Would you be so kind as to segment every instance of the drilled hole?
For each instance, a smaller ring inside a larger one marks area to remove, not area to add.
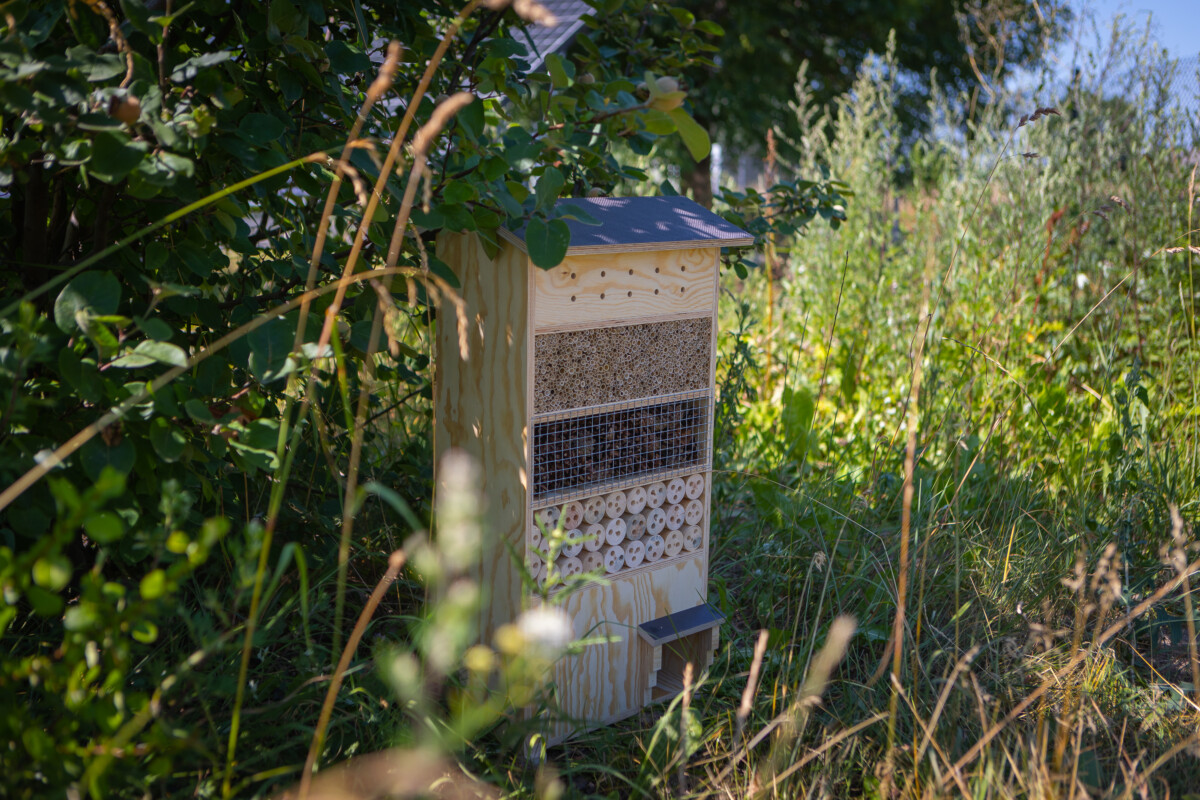
[[[686,266],[681,266],[681,272],[686,271]]]
[[[576,273],[571,273],[570,275],[571,279],[575,279],[576,277]]]
[[[659,294],[659,290],[657,289],[655,289],[654,292],[655,295],[657,295]]]
[[[661,269],[656,267],[655,269],[655,273],[659,273]]]
[[[685,287],[681,287],[680,290],[682,294],[685,290]]]
[[[604,299],[605,298],[605,294],[603,293],[600,294],[600,299]]]
[[[627,293],[627,297],[631,297],[632,295],[632,291],[628,291]]]
[[[571,301],[574,302],[576,301],[576,297],[575,296],[571,296]]]
[[[602,276],[600,277],[605,277],[606,273],[605,271],[601,271],[600,275]]]
[[[628,272],[628,274],[632,276],[634,274],[634,270],[633,269],[629,269]]]

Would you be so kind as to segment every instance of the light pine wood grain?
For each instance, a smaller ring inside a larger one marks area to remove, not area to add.
[[[480,464],[481,488],[487,506],[482,561],[475,576],[489,600],[482,604],[480,627],[482,641],[491,641],[495,628],[514,619],[521,609],[520,575],[510,557],[509,546],[523,557],[526,532],[532,523],[528,501],[528,407],[527,376],[531,337],[528,326],[529,274],[525,255],[512,246],[503,246],[495,260],[489,259],[476,236],[447,233],[438,238],[437,255],[459,275],[469,334],[468,359],[460,359],[455,306],[447,302],[440,307],[436,333],[434,449],[438,457],[450,447],[462,448]]]
[[[535,331],[539,333],[684,318],[715,312],[717,249],[688,249],[643,253],[622,253],[568,257],[559,267],[546,271],[532,267],[535,299]]]

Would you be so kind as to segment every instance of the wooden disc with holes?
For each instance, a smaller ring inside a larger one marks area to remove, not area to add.
[[[561,549],[561,554],[568,557],[577,557],[583,548],[583,533],[579,528],[565,531],[564,538],[564,543]]]
[[[601,551],[603,559],[604,571],[609,574],[614,574],[618,572],[623,568],[625,561],[625,555],[624,548],[619,545],[611,545],[606,547]]]
[[[541,569],[543,563],[542,558],[536,553],[531,551],[526,553],[525,563],[526,567],[531,575],[536,577]]]
[[[600,496],[596,496],[587,499],[583,504],[584,512],[584,519],[589,523],[598,523],[604,518],[606,507],[606,503],[604,498]]]
[[[563,507],[561,518],[565,529],[575,529],[580,527],[584,520],[584,511],[583,504],[578,501],[571,501]]]
[[[556,507],[548,507],[535,512],[535,518],[545,529],[551,529],[555,527],[560,516],[560,510]]]
[[[636,540],[642,538],[646,531],[646,519],[643,514],[635,513],[626,513],[622,518],[626,526],[626,535],[629,540]]]
[[[627,500],[626,511],[634,514],[641,513],[646,506],[647,500],[647,493],[645,487],[637,486],[629,489],[625,492]]]
[[[683,529],[683,537],[684,549],[689,552],[694,552],[700,549],[703,543],[703,533],[700,527],[696,525],[691,525]]]
[[[620,491],[616,491],[609,494],[605,497],[606,509],[605,514],[610,518],[620,518],[625,512],[627,505],[627,497],[625,492]]]
[[[645,557],[646,548],[642,541],[638,540],[628,541],[624,546],[625,554],[625,564],[627,568],[631,568],[639,566],[643,561]]]
[[[583,571],[589,573],[604,570],[604,557],[598,549],[597,551],[585,551],[580,558],[583,567]]]
[[[673,504],[666,509],[666,527],[670,530],[677,530],[681,528],[685,521],[685,510],[683,506],[679,504]]]
[[[659,534],[666,528],[666,511],[661,508],[651,508],[645,513],[646,527],[647,534]]]
[[[625,540],[627,531],[625,521],[619,518],[607,520],[605,524],[605,542],[609,545],[617,545]]]
[[[549,573],[549,567],[543,560],[536,576],[536,582],[539,587],[544,587],[546,583]]]
[[[557,562],[559,571],[562,578],[567,578],[577,576],[583,572],[583,565],[581,559],[574,557],[565,556],[559,558]]]
[[[543,537],[541,530],[535,525],[531,526],[528,538],[528,542],[531,549],[538,550],[542,549]]]
[[[694,474],[689,476],[685,480],[685,496],[689,499],[698,499],[703,495],[705,487],[705,478],[703,474]]]
[[[703,520],[704,514],[704,505],[702,501],[698,499],[687,500],[687,502],[684,506],[684,517],[687,525],[698,525]]]
[[[645,540],[645,560],[648,562],[655,562],[661,559],[665,550],[665,542],[662,536],[656,534],[648,536]]]
[[[666,491],[665,495],[667,504],[680,504],[686,496],[686,485],[683,478],[677,477],[670,480],[666,485]]]
[[[646,486],[647,499],[646,504],[651,508],[658,508],[664,504],[666,497],[666,485],[661,482],[656,482]]]
[[[664,538],[665,545],[664,554],[668,558],[676,556],[682,551],[684,544],[683,534],[678,530],[670,530]]]
[[[599,551],[605,543],[605,527],[597,522],[586,526],[583,530],[584,537],[583,544],[584,551],[593,552]]]

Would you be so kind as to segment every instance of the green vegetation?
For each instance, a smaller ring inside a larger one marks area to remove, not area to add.
[[[4,255],[0,358],[0,793],[9,796],[268,796],[312,778],[312,792],[336,796],[357,780],[376,796],[443,786],[524,796],[1049,797],[1180,797],[1197,790],[1200,702],[1193,601],[1198,473],[1195,120],[1170,107],[1163,70],[1126,31],[1061,94],[950,96],[928,83],[930,129],[911,140],[895,106],[901,73],[894,50],[865,60],[849,97],[826,110],[797,79],[796,119],[780,125],[780,184],[766,194],[725,192],[717,207],[761,236],[765,265],[730,264],[724,283],[712,600],[729,616],[716,662],[680,699],[527,761],[513,707],[539,703],[538,675],[565,645],[545,619],[475,647],[470,622],[480,595],[459,577],[480,553],[471,464],[457,463],[432,503],[429,334],[437,297],[452,302],[455,276],[430,253],[438,230],[474,230],[488,242],[508,219],[534,217],[539,260],[553,264],[566,246],[551,201],[560,196],[654,191],[657,145],[678,140],[700,158],[708,148],[671,81],[708,57],[717,33],[682,10],[638,0],[600,14],[576,53],[522,79],[523,23],[514,11],[427,3],[60,2],[0,5],[0,247]],[[1128,63],[1126,84],[1092,65]],[[674,33],[658,46],[640,36],[647,27]]]

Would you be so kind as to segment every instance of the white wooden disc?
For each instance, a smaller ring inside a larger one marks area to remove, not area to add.
[[[651,508],[657,508],[663,505],[666,498],[666,485],[661,482],[656,482],[646,486],[647,499],[646,504]]]
[[[685,496],[689,499],[698,499],[704,493],[705,485],[705,478],[703,474],[694,474],[689,476],[685,480]]]
[[[642,541],[638,540],[631,540],[624,545],[625,555],[625,564],[627,568],[632,568],[641,564],[645,557],[646,548]]]
[[[578,529],[573,529],[565,532],[564,537],[565,541],[561,549],[561,554],[567,557],[577,557],[583,549],[583,532]]]
[[[625,512],[627,504],[627,497],[624,491],[616,491],[607,495],[605,499],[606,505],[605,515],[612,519],[620,518]]]
[[[662,536],[656,534],[648,536],[645,540],[645,560],[649,562],[655,562],[662,558],[665,548],[665,542]]]
[[[540,529],[535,525],[531,526],[528,539],[529,545],[533,550],[539,550],[542,548],[543,540],[543,536]]]
[[[585,551],[592,552],[598,552],[605,543],[605,527],[596,522],[588,525],[583,531],[584,535],[583,547]]]
[[[585,551],[580,558],[583,567],[583,571],[590,573],[598,570],[603,571],[604,567],[604,558],[600,551]]]
[[[695,552],[701,548],[703,541],[703,534],[701,528],[696,525],[691,525],[683,529],[683,537],[684,549],[689,552]]]
[[[683,525],[685,520],[685,510],[683,506],[679,504],[673,504],[666,509],[666,527],[672,531],[680,529]]]
[[[584,503],[584,519],[589,523],[598,523],[603,519],[606,509],[606,503],[604,498],[600,496],[596,496],[587,499]]]
[[[548,578],[549,568],[546,562],[543,561],[536,576],[537,585],[540,587],[544,587]]]
[[[575,529],[580,527],[584,519],[584,511],[583,504],[578,501],[571,501],[563,507],[562,517],[564,528],[568,529]]]
[[[560,516],[560,510],[556,507],[548,507],[535,512],[535,519],[542,524],[545,529],[554,529]]]
[[[639,513],[626,513],[622,518],[626,526],[626,535],[629,540],[636,540],[642,538],[646,531],[646,519],[644,515]]]
[[[683,478],[677,477],[670,480],[666,486],[666,502],[669,504],[680,504],[685,497],[686,493],[686,485]]]
[[[688,501],[684,507],[684,517],[687,525],[697,525],[703,520],[704,514],[704,505],[702,501],[698,499],[693,499]]]
[[[676,556],[682,551],[684,544],[683,534],[678,530],[670,530],[664,538],[665,546],[664,555],[669,558]]]
[[[577,576],[583,572],[583,564],[580,558],[565,556],[559,558],[557,563],[560,574],[563,578],[567,578]]]
[[[645,513],[646,525],[646,532],[649,534],[659,534],[666,528],[666,513],[664,509],[656,507],[650,509]]]
[[[647,493],[645,487],[637,486],[626,490],[626,496],[627,500],[626,511],[633,514],[641,513],[646,506],[647,500]]]
[[[542,558],[535,552],[530,551],[526,553],[525,562],[526,567],[531,575],[536,578],[543,565]]]
[[[614,574],[618,572],[623,568],[625,561],[625,554],[624,549],[619,545],[611,545],[606,547],[602,550],[603,562],[605,572],[609,574]]]
[[[607,520],[605,527],[605,540],[608,545],[619,545],[626,537],[626,525],[623,519],[618,518]]]

